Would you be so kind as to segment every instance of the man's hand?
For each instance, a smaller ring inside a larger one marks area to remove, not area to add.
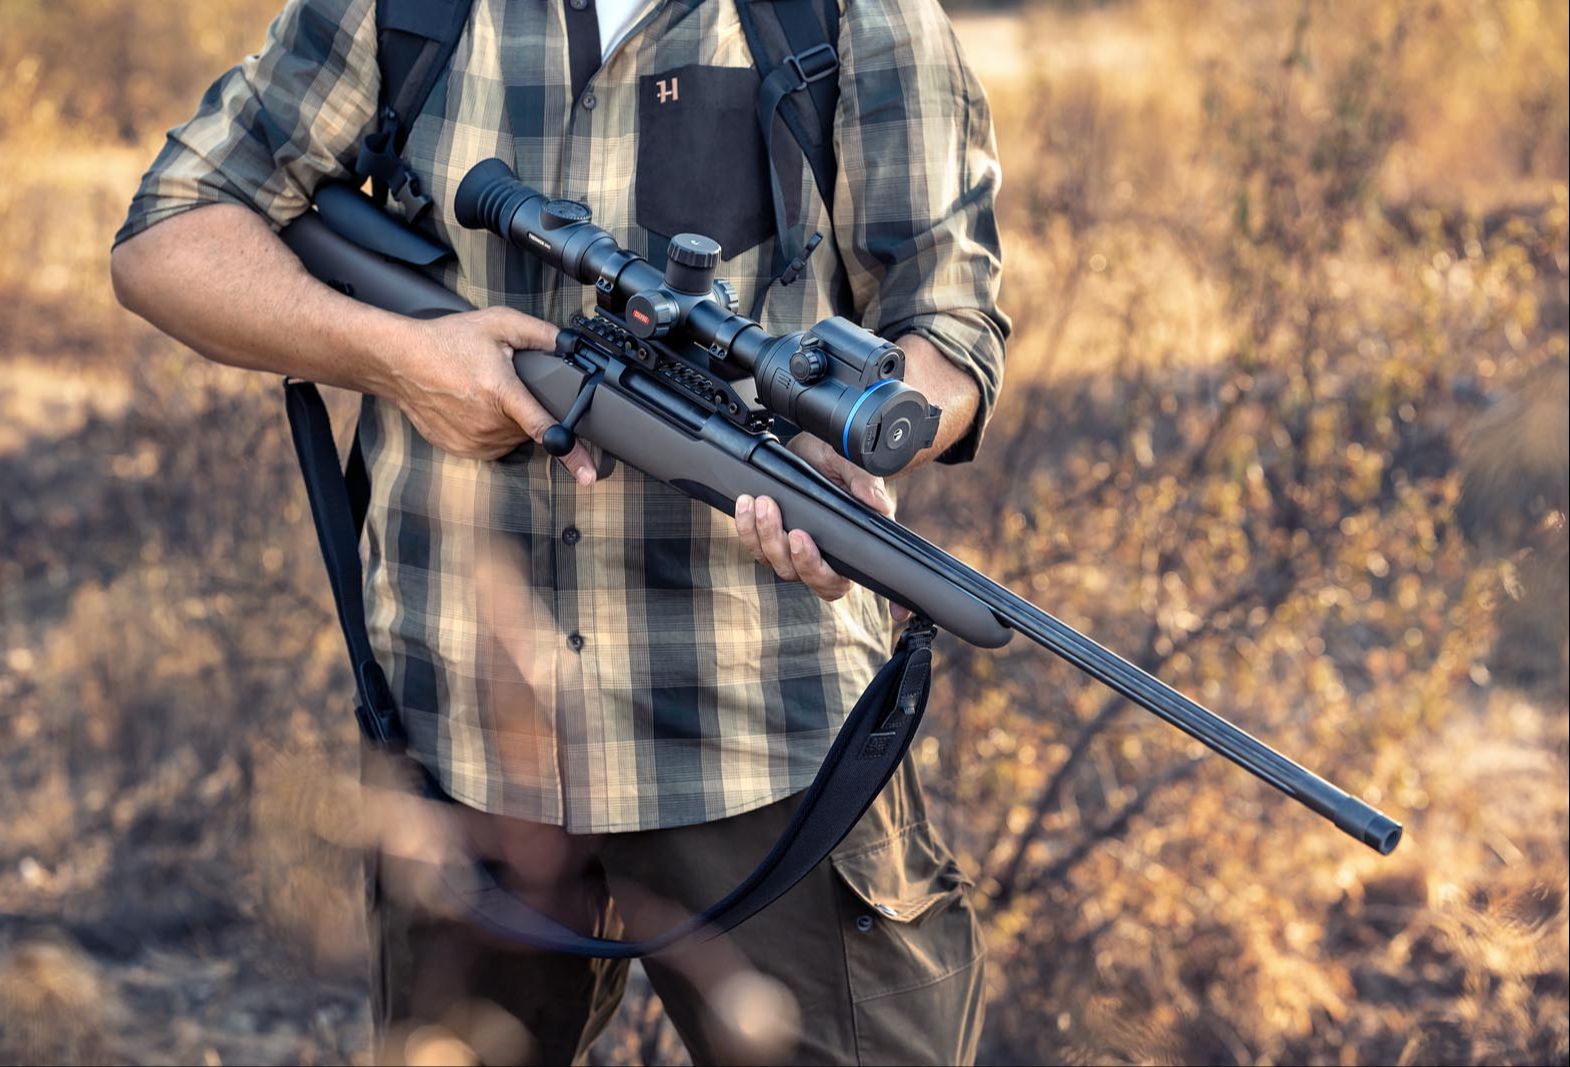
[[[801,529],[786,531],[778,504],[769,497],[752,498],[743,494],[736,501],[735,527],[745,549],[761,564],[772,567],[781,579],[802,581],[825,601],[834,601],[846,595],[853,583],[836,573],[823,559],[810,534]],[[835,452],[830,445],[804,432],[791,440],[790,448],[832,481],[881,514],[892,518],[896,509],[882,479],[863,470]],[[895,607],[896,618],[906,617],[903,609]]]
[[[555,421],[516,376],[511,360],[514,350],[552,350],[559,330],[551,324],[507,308],[495,307],[426,321],[410,320],[408,339],[401,351],[387,353],[383,371],[389,377],[382,394],[398,405],[425,440],[447,452],[467,458],[494,460],[512,451],[527,438],[537,442]],[[561,461],[581,486],[589,486],[595,479],[594,466],[584,446],[578,443]]]
[[[396,404],[430,443],[456,455],[494,460],[528,439],[539,440],[554,421],[516,376],[510,360],[515,349],[552,349],[558,331],[547,323],[506,308],[493,308],[421,322],[356,302],[310,276],[259,215],[235,204],[215,204],[169,218],[124,242],[112,253],[111,268],[116,294],[125,306],[217,362],[295,377],[375,395]],[[562,461],[582,486],[594,482],[594,469],[586,450],[579,445]]]
[[[845,596],[852,582],[836,573],[823,559],[810,534],[803,530],[785,530],[778,504],[770,498],[741,496],[736,503],[735,528],[745,548],[760,564],[772,567],[783,580],[802,580],[820,597],[829,602]],[[906,473],[928,463],[966,433],[975,417],[979,401],[979,389],[969,375],[950,362],[923,336],[906,334],[898,343],[906,354],[905,380],[944,410],[935,444],[921,453],[900,473]],[[804,433],[793,438],[789,447],[823,474],[875,510],[893,519],[895,507],[882,479],[853,465],[822,440]],[[897,622],[907,618],[910,612],[896,605],[892,609]]]

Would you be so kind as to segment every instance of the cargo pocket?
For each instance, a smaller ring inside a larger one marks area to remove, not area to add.
[[[832,857],[831,863],[846,891],[842,916],[847,973],[856,1020],[857,1053],[861,1063],[965,1063],[973,1060],[982,1017],[984,942],[969,896],[973,884],[924,821],[874,845]]]
[[[725,260],[753,248],[774,233],[768,169],[755,110],[759,79],[755,69],[691,65],[666,72],[640,76],[637,111],[638,133],[635,199],[636,221],[640,227],[666,239],[683,232],[703,233],[721,244]],[[788,215],[793,220],[799,212],[803,157],[783,123],[774,134],[775,152]]]

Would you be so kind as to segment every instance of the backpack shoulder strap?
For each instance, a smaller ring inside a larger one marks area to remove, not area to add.
[[[370,178],[378,201],[390,195],[403,207],[406,220],[417,221],[432,204],[417,176],[401,157],[409,130],[433,89],[446,73],[472,6],[472,0],[377,0],[378,60],[381,76],[380,106],[377,129],[362,142],[355,169],[362,179]]]
[[[756,109],[767,164],[776,236],[773,269],[776,282],[790,286],[805,269],[808,259],[823,237],[816,233],[795,249],[773,150],[773,135],[777,118],[783,120],[805,155],[823,202],[832,210],[837,169],[833,132],[839,92],[837,74],[840,65],[837,47],[839,24],[838,0],[735,0],[739,19],[761,77]],[[759,320],[773,282],[760,286],[749,314]]]
[[[839,95],[837,46],[840,23],[838,0],[736,0],[741,25],[763,80],[759,96],[759,118],[779,114],[804,153],[824,202],[832,206],[837,167],[833,141],[833,130]]]

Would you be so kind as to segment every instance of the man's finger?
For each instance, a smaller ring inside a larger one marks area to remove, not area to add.
[[[789,546],[798,575],[819,597],[827,601],[839,600],[848,593],[851,583],[833,571],[823,559],[812,538],[804,530],[794,530],[789,533]]]
[[[581,487],[587,487],[593,484],[597,478],[595,466],[585,446],[581,443],[577,443],[569,453],[560,460]]]
[[[763,564],[765,560],[757,534],[754,501],[752,497],[744,494],[736,498],[735,523],[738,537],[747,553],[757,562]]]
[[[493,307],[484,312],[489,316],[489,324],[493,326],[497,339],[515,350],[535,350],[550,351],[554,349],[560,329],[552,324],[509,308]]]
[[[782,516],[777,504],[769,497],[759,497],[754,505],[759,542],[767,562],[781,579],[794,581],[798,578],[783,525]]]
[[[851,478],[849,487],[852,495],[883,515],[893,518],[895,509],[893,499],[886,491],[884,479],[858,470]]]
[[[508,379],[501,388],[500,401],[504,413],[537,442],[541,441],[545,432],[556,421],[539,403],[522,383],[516,379]],[[595,469],[587,451],[581,444],[576,444],[572,450],[560,460],[580,486],[588,487],[596,480]]]

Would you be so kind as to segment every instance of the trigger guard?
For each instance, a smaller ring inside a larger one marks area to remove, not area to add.
[[[589,445],[591,456],[595,461],[596,479],[603,480],[609,478],[615,472],[617,460],[613,456],[596,446]]]

